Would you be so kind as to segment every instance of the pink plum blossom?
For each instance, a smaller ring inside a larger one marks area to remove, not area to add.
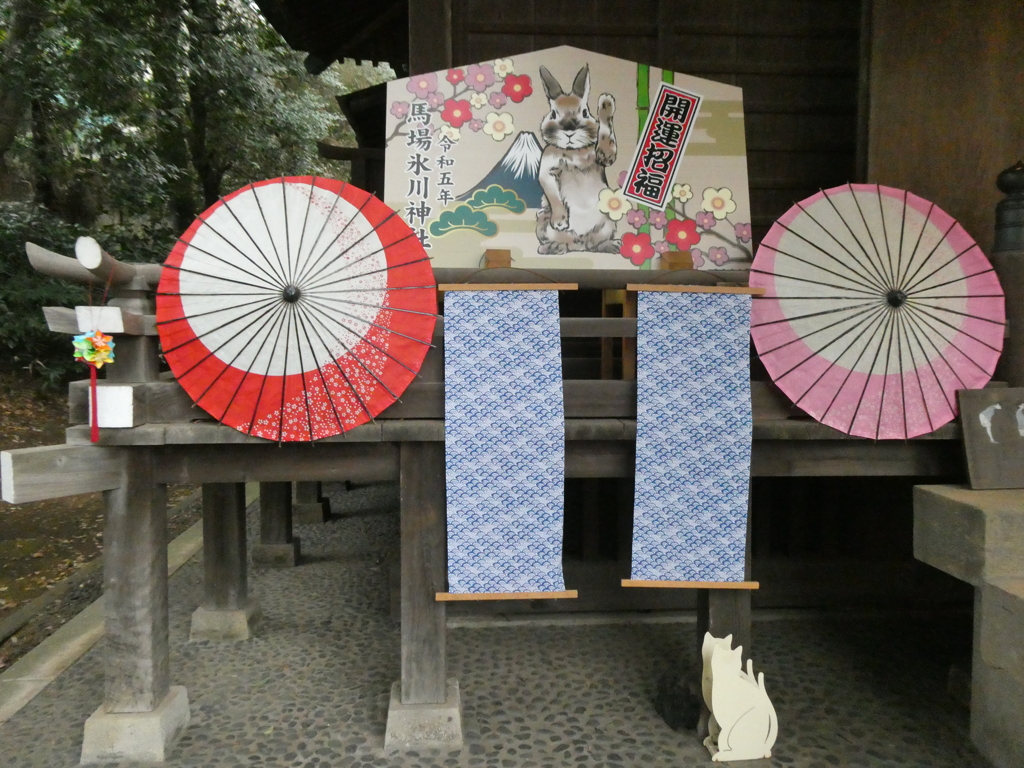
[[[474,64],[467,67],[465,82],[468,87],[478,92],[482,92],[495,83],[495,73],[492,65],[488,63],[483,64]]]
[[[663,229],[667,226],[668,219],[664,211],[652,210],[648,218],[650,225],[658,229]]]
[[[734,228],[736,237],[741,242],[750,242],[752,235],[751,227],[750,223],[737,223]]]
[[[484,126],[484,122],[478,118],[474,118],[467,123],[469,129],[475,132],[479,132],[482,128]]]
[[[626,217],[627,223],[638,229],[645,224],[647,220],[644,212],[638,209],[634,209],[627,212]]]
[[[410,110],[410,103],[402,101],[394,101],[390,109],[390,113],[395,117],[400,120],[404,119],[408,114]]]
[[[436,73],[426,73],[410,78],[406,86],[407,90],[415,95],[418,99],[426,99],[429,94],[437,90],[438,85]]]
[[[705,264],[704,253],[701,249],[691,248],[690,253],[694,268],[698,269]]]
[[[715,227],[716,219],[712,213],[704,212],[698,212],[695,216],[695,220],[698,227],[702,229],[709,230]]]
[[[657,253],[661,254],[670,251],[672,247],[668,241],[663,240],[653,244],[654,249]]]
[[[441,92],[435,91],[427,95],[426,99],[428,106],[432,109],[438,109],[445,103],[445,97]]]
[[[500,109],[507,103],[507,96],[503,93],[499,91],[495,91],[489,96],[488,102],[493,108]]]
[[[726,247],[716,246],[710,248],[707,254],[708,257],[715,265],[720,266],[724,265],[729,259]]]

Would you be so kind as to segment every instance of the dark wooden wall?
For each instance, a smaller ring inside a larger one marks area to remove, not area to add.
[[[862,8],[860,0],[556,0],[522,0],[512,3],[495,3],[488,0],[451,0],[451,59],[459,65],[565,44],[739,86],[744,90],[752,215],[756,239],[793,203],[820,189],[857,179],[859,82]]]
[[[958,219],[986,252],[990,252],[994,237],[994,206],[1002,198],[994,183],[998,173],[1024,156],[1024,3],[1017,0],[874,0],[872,20],[870,139],[870,181],[908,189],[932,201]]]

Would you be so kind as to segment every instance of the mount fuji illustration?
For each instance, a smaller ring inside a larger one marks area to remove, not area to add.
[[[538,177],[542,148],[535,134],[528,131],[522,131],[499,161],[481,181],[458,197],[459,201],[471,200],[476,193],[495,185],[514,192],[525,203],[527,208],[540,208],[543,194]]]

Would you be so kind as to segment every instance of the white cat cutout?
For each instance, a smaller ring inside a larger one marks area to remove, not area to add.
[[[755,679],[752,660],[748,660],[746,672],[742,668],[742,646],[731,651],[732,635],[722,639],[714,638],[707,632],[702,647],[704,670],[702,678],[702,693],[711,712],[708,726],[710,735],[703,741],[715,761],[733,761],[769,758],[777,736],[777,715],[765,689],[763,671]]]

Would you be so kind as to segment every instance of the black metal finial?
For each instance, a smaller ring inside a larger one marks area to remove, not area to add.
[[[894,308],[898,308],[904,304],[905,304],[908,299],[906,292],[896,289],[891,289],[886,295],[886,300],[888,304]]]
[[[288,285],[283,290],[282,297],[285,302],[294,303],[298,301],[302,294],[300,289],[294,285]]]

